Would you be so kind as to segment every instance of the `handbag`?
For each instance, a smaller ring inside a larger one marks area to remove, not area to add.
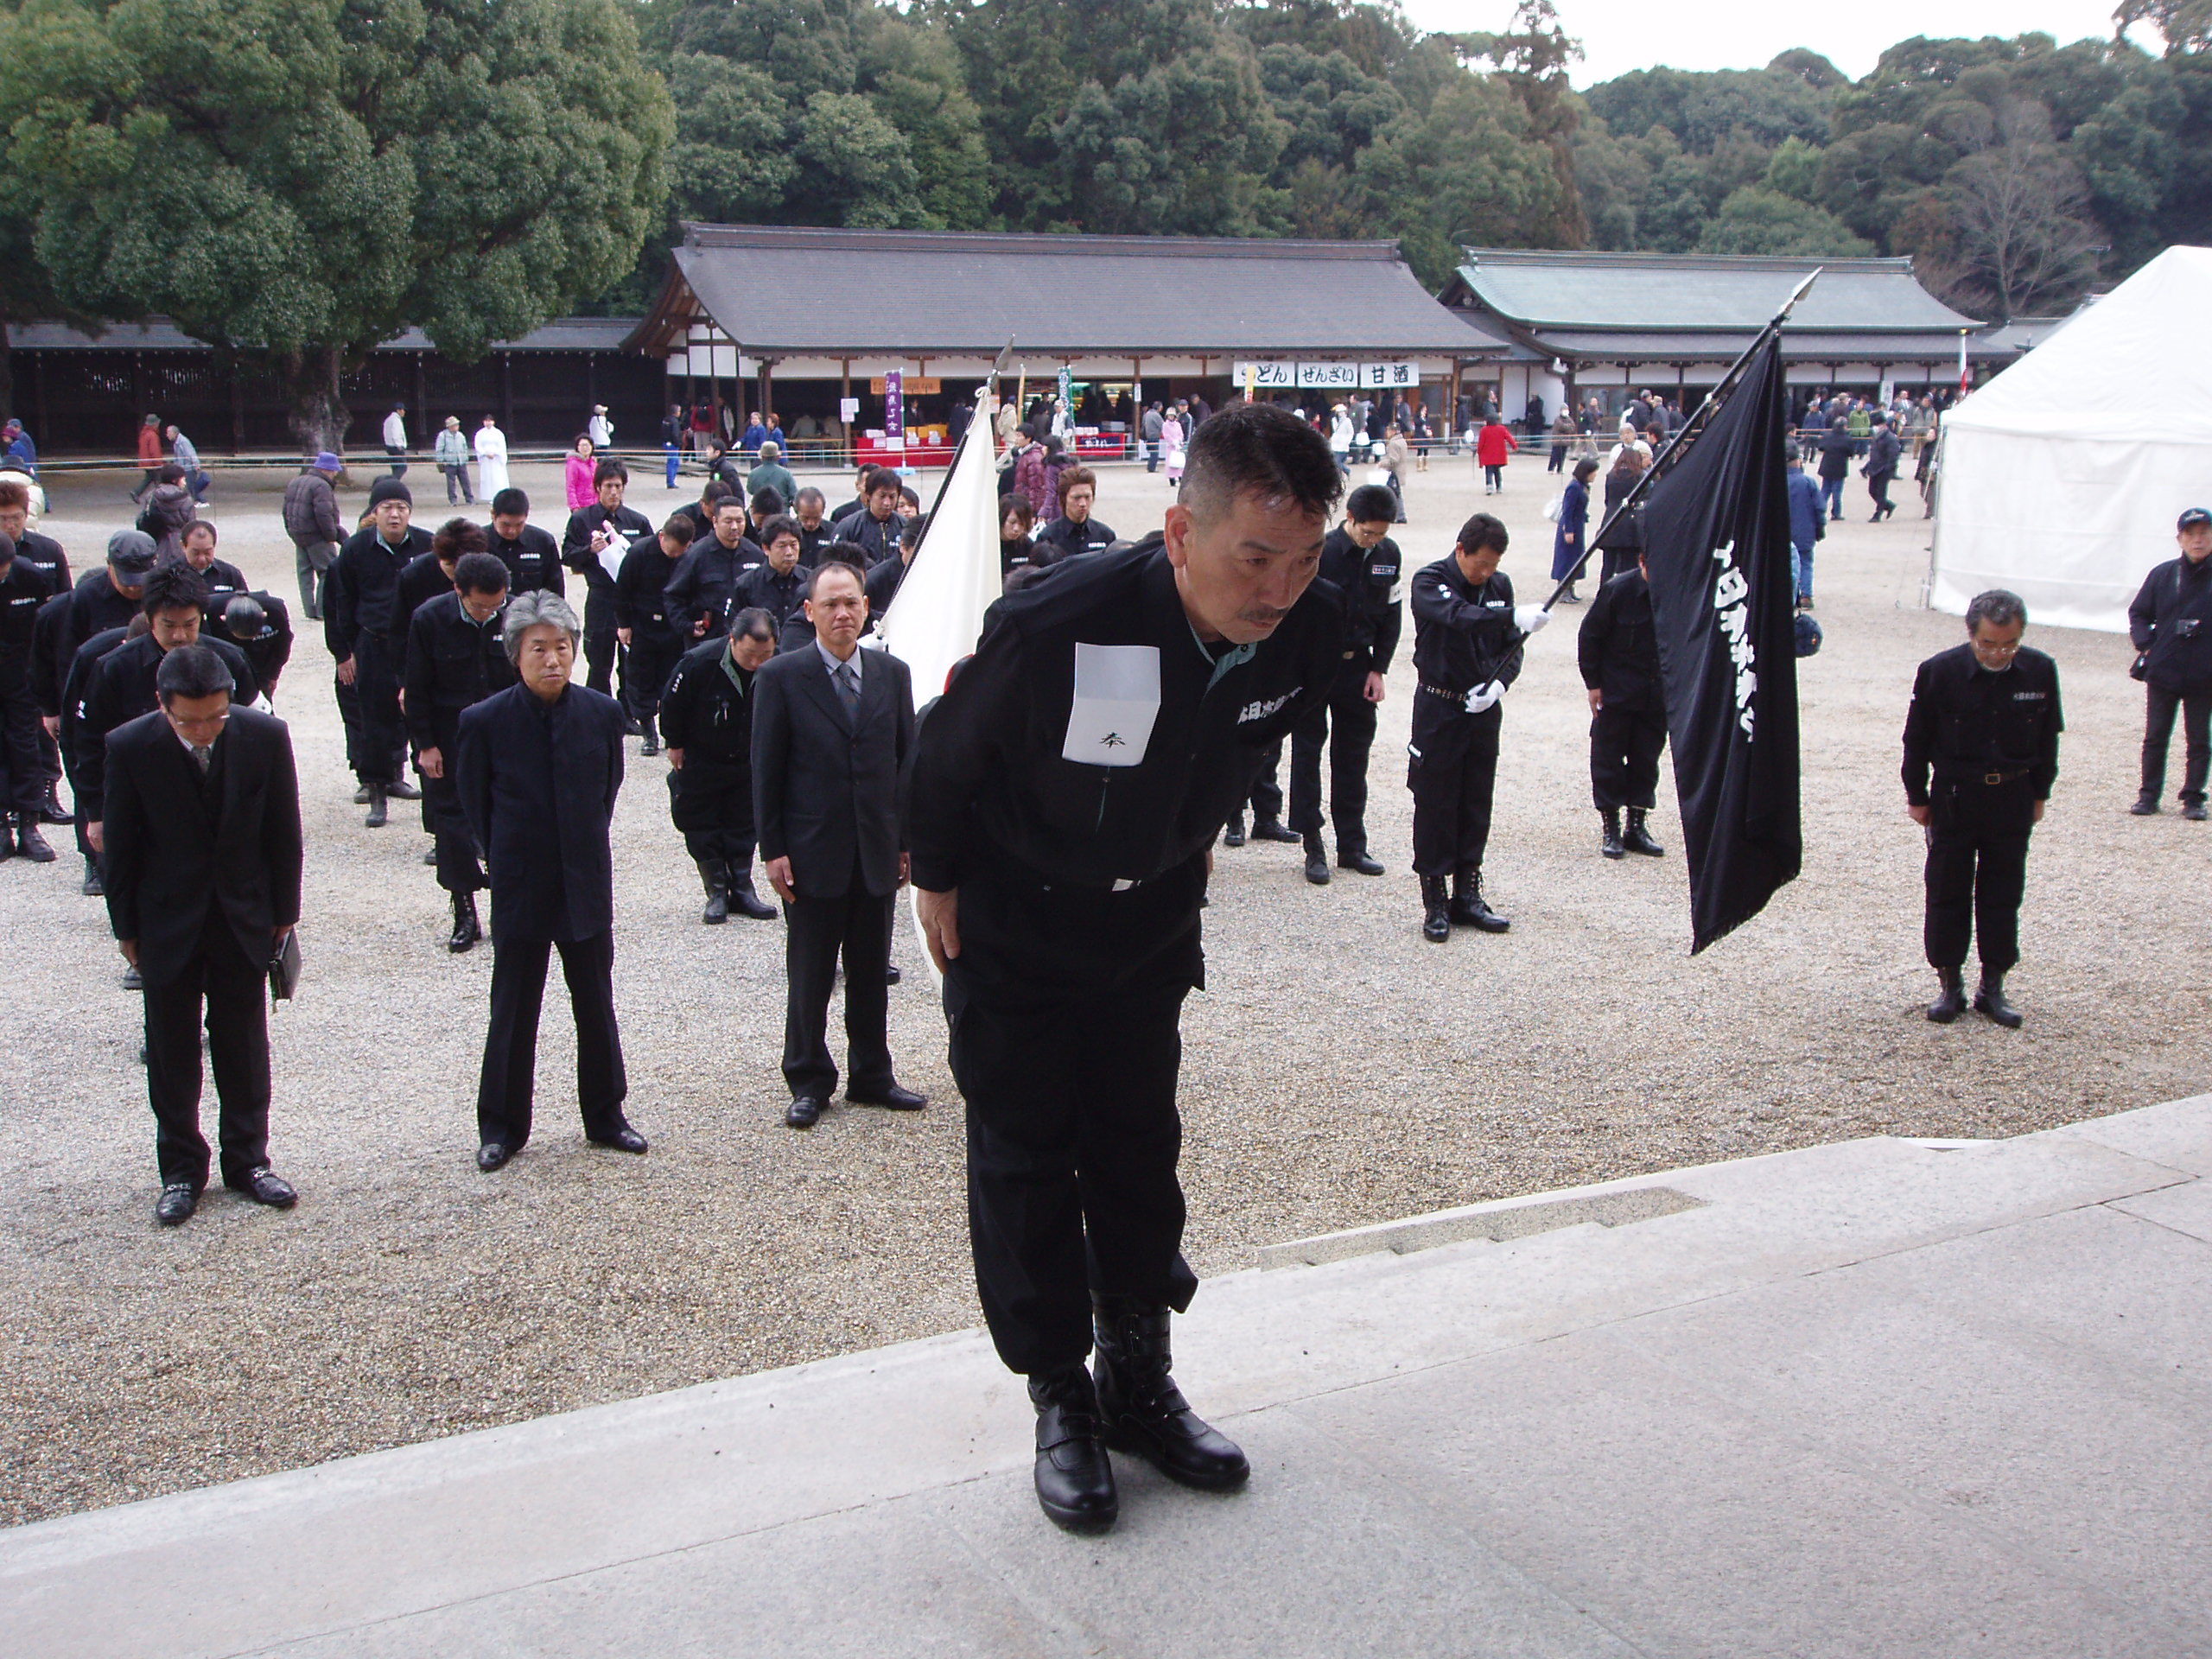
[[[1563,493],[1550,499],[1543,507],[1543,517],[1549,521],[1557,523],[1563,509],[1564,496]]]
[[[297,930],[296,926],[287,931],[283,939],[274,949],[268,971],[270,995],[275,1001],[293,1000],[302,974],[302,960]]]

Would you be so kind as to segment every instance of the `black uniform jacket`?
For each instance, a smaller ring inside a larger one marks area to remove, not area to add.
[[[2149,683],[2168,691],[2196,690],[2212,685],[2212,556],[2196,563],[2181,556],[2156,567],[2149,573],[2129,607],[2130,634],[2137,651],[2148,652],[2145,677]]]
[[[295,641],[295,632],[285,601],[270,593],[244,590],[263,607],[264,621],[261,632],[245,639],[231,632],[225,609],[237,594],[212,594],[204,608],[201,632],[202,640],[226,642],[234,645],[245,656],[262,693],[273,696],[279,677],[289,662]]]
[[[1967,643],[1925,660],[1919,667],[1904,734],[1903,780],[1909,804],[1928,805],[1931,772],[1937,784],[2013,772],[2027,772],[2037,800],[2047,799],[2057,773],[2058,741],[2063,728],[2057,671],[2053,659],[2037,650],[2023,646],[2007,671],[1993,672],[1981,667]]]
[[[881,522],[873,518],[864,507],[837,520],[833,528],[836,539],[850,542],[867,550],[871,565],[899,557],[899,537],[906,521],[901,514],[895,512]]]
[[[58,696],[61,692],[78,649],[91,637],[111,628],[126,627],[140,608],[140,601],[116,591],[108,568],[105,563],[80,577],[59,608],[51,612],[52,688]],[[42,611],[39,623],[42,632],[48,626],[48,613]],[[60,713],[60,707],[48,708],[41,700],[41,713]],[[34,676],[35,692],[40,684]]]
[[[1641,571],[1632,569],[1602,585],[1586,613],[1578,635],[1578,662],[1586,688],[1602,691],[1605,708],[1618,710],[1663,709],[1661,672],[1649,584]]]
[[[1515,625],[1512,583],[1503,574],[1495,574],[1478,588],[1468,582],[1453,556],[1448,556],[1416,573],[1412,581],[1411,604],[1415,623],[1414,662],[1421,686],[1435,688],[1458,697],[1495,679],[1510,686],[1522,670],[1525,637]],[[1423,690],[1421,697],[1440,702]]]
[[[614,540],[626,544],[652,532],[653,526],[640,512],[626,505],[611,514],[596,500],[570,514],[561,544],[561,556],[565,565],[586,577],[588,597],[610,600],[615,581],[590,547],[591,537],[603,526],[611,526]]]
[[[668,611],[680,635],[686,639],[725,635],[738,582],[746,573],[766,564],[766,553],[748,537],[741,537],[735,550],[726,548],[712,535],[690,545],[665,586]],[[707,622],[706,636],[694,635],[693,627],[702,619]]]
[[[662,701],[658,722],[666,747],[683,751],[683,765],[676,774],[680,787],[721,788],[749,778],[753,677],[730,659],[727,640],[714,640],[685,652],[672,675]]]
[[[614,699],[572,683],[550,705],[518,683],[463,710],[459,721],[459,786],[461,803],[477,842],[485,851],[491,880],[494,944],[515,940],[582,940],[608,932],[613,925],[609,826],[623,775],[624,715]]]
[[[50,578],[24,559],[20,553],[0,570],[0,687],[20,688],[30,682],[40,611],[55,594]]]
[[[626,551],[616,578],[614,599],[616,626],[657,636],[690,638],[688,623],[671,621],[665,590],[685,555],[671,560],[664,550],[658,533],[639,538]]]
[[[480,625],[467,613],[459,593],[451,591],[429,601],[416,612],[410,625],[404,677],[405,717],[410,739],[417,753],[427,747],[439,748],[452,778],[460,711],[517,683],[516,672],[504,646],[505,606]]]
[[[206,570],[197,572],[210,594],[219,601],[237,594],[251,591],[250,584],[238,568],[219,558],[213,559]],[[161,562],[166,563],[188,563],[180,554]]]
[[[1395,542],[1386,536],[1370,550],[1363,550],[1340,527],[1325,537],[1319,575],[1329,586],[1344,631],[1343,651],[1359,672],[1389,673],[1402,632],[1402,613],[1397,593],[1402,570],[1402,556]]]
[[[454,583],[434,555],[426,554],[410,562],[401,575],[396,608],[398,615],[404,620],[397,632],[404,639],[416,612],[429,600],[454,591]]]
[[[163,652],[149,633],[124,643],[103,658],[91,675],[82,703],[78,775],[73,783],[79,810],[91,821],[102,818],[106,752],[102,740],[125,724],[159,709],[156,681]],[[258,684],[245,654],[231,643],[203,635],[199,641],[220,657],[233,677],[232,709],[251,702],[259,694]]]
[[[1330,600],[1310,586],[1270,637],[1243,655],[1202,645],[1192,626],[1160,536],[1131,547],[1068,563],[1048,579],[994,603],[973,658],[958,672],[924,728],[911,786],[914,881],[932,892],[958,887],[968,874],[1011,860],[1038,879],[1097,888],[1152,879],[1198,858],[1249,794],[1272,748],[1308,709],[1325,700],[1341,658],[1341,627]],[[1135,764],[1102,765],[1068,760],[1077,645],[1150,646],[1158,652],[1160,703]]]
[[[326,579],[325,641],[334,660],[341,664],[353,657],[357,635],[363,632],[404,640],[409,614],[401,609],[400,578],[409,564],[430,552],[431,534],[417,527],[410,527],[400,548],[385,544],[372,524],[358,531],[345,542]]]
[[[537,525],[526,524],[515,541],[505,541],[489,524],[486,527],[489,551],[508,566],[510,594],[542,591],[564,596],[565,584],[559,548],[550,533]]]
[[[67,592],[73,583],[67,554],[59,543],[38,532],[28,531],[16,540],[16,561],[28,563],[32,568],[48,578],[50,592],[56,594]]]
[[[800,611],[806,586],[813,572],[804,565],[796,565],[788,572],[779,574],[770,563],[763,563],[745,573],[738,581],[730,600],[729,616],[751,607],[768,611],[779,626]]]
[[[913,749],[914,711],[908,665],[882,650],[861,652],[861,699],[855,715],[848,715],[819,649],[812,646],[772,658],[753,678],[752,763],[754,813],[762,861],[789,857],[794,890],[804,899],[833,899],[846,895],[856,876],[869,894],[888,894],[898,887],[898,856],[906,847],[899,783]]]
[[[81,766],[79,745],[83,728],[84,707],[100,661],[125,641],[127,630],[122,626],[102,631],[81,645],[73,658],[64,682],[58,743],[73,789],[76,789]],[[95,740],[93,747],[104,748],[105,737]]]
[[[106,902],[115,937],[138,941],[140,972],[149,987],[170,982],[192,963],[213,905],[250,961],[260,965],[271,958],[274,928],[297,924],[301,913],[302,844],[296,766],[288,730],[280,720],[233,703],[205,780],[164,715],[158,711],[131,721],[109,734],[105,753],[109,791],[105,817],[103,861]]]
[[[1079,524],[1064,515],[1039,528],[1034,536],[1034,550],[1031,556],[1033,562],[1048,565],[1077,555],[1103,550],[1117,538],[1110,528],[1092,517]]]

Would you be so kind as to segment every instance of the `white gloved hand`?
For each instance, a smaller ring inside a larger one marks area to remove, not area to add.
[[[1516,607],[1514,613],[1515,626],[1525,635],[1533,636],[1547,626],[1551,618],[1551,613],[1541,607],[1535,605],[1522,605]]]
[[[1465,710],[1471,714],[1483,713],[1497,703],[1504,693],[1505,687],[1496,680],[1474,688],[1468,693],[1465,702]]]

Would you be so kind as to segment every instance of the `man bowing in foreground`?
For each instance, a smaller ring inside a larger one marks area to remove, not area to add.
[[[1000,1357],[1027,1381],[1038,1414],[1036,1492],[1048,1517],[1071,1529],[1103,1530],[1118,1515],[1108,1446],[1147,1457],[1173,1479],[1204,1489],[1233,1488],[1249,1474],[1243,1452],[1197,1417],[1170,1378],[1169,1316],[1188,1306],[1197,1282],[1179,1249],[1185,1211],[1177,1177],[1180,1005],[1204,982],[1199,922],[1212,842],[1283,737],[1328,694],[1340,656],[1339,623],[1313,582],[1341,480],[1325,441],[1286,410],[1248,404],[1225,410],[1199,429],[1162,531],[1127,550],[1093,554],[993,606],[976,653],[921,727],[911,792],[912,870],[930,950],[944,973],[952,1070],[968,1105],[971,1236],[981,1301]]]

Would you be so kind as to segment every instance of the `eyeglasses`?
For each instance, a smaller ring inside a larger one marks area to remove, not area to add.
[[[2009,657],[2016,655],[2023,646],[2018,642],[2003,645],[1978,642],[1973,642],[1973,647],[1978,654]]]

